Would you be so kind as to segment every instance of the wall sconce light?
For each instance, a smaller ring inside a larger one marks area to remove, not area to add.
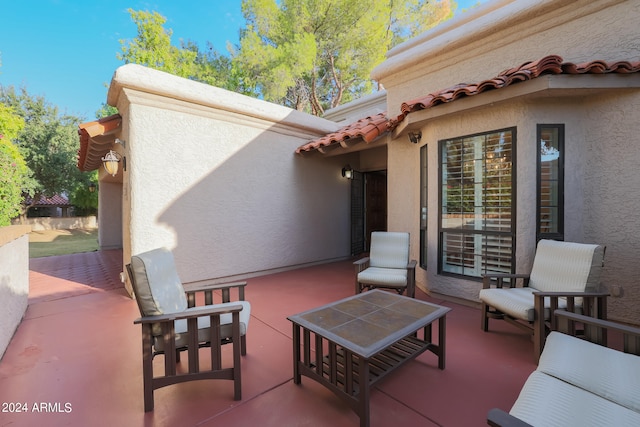
[[[103,163],[106,172],[113,176],[115,176],[118,172],[118,164],[122,158],[120,154],[112,150],[108,150],[110,151],[101,159]]]
[[[353,179],[353,169],[349,166],[351,165],[346,165],[342,170],[342,177],[349,179]]]
[[[421,131],[414,131],[416,132],[411,131],[409,133],[408,131],[408,136],[411,143],[416,144],[420,143],[422,134]]]
[[[95,192],[97,188],[95,183],[91,182],[93,183],[89,184],[88,189],[90,193],[94,193]]]

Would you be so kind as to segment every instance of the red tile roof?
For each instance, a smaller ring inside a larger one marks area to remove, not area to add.
[[[89,171],[97,169],[101,163],[101,159],[111,148],[112,140],[103,141],[99,142],[95,140],[90,144],[92,138],[115,132],[121,126],[122,118],[118,113],[95,121],[80,124],[78,132],[80,141],[80,146],[78,154],[78,168],[82,171]]]
[[[546,74],[595,74],[618,73],[624,74],[640,72],[640,61],[632,62],[625,61],[611,62],[597,60],[578,64],[563,61],[561,57],[556,55],[550,55],[535,61],[527,62],[517,67],[511,68],[499,73],[496,77],[476,83],[461,83],[403,103],[401,107],[401,114],[394,118],[386,118],[386,112],[363,119],[344,127],[333,133],[307,143],[296,150],[298,154],[314,150],[320,150],[324,147],[334,144],[343,144],[346,140],[361,137],[367,144],[385,132],[394,130],[403,119],[410,113],[430,108],[462,98],[477,95],[486,91],[503,88],[524,81],[531,80]]]
[[[300,153],[315,150],[320,150],[324,147],[339,143],[344,144],[347,140],[361,138],[367,143],[374,141],[379,136],[389,130],[389,121],[386,116],[385,112],[361,119],[321,138],[312,141],[298,148],[295,153]]]
[[[579,64],[563,63],[561,57],[552,54],[537,61],[527,62],[517,67],[505,70],[495,77],[475,84],[460,84],[404,103],[400,106],[402,112],[396,119],[392,128],[404,119],[409,113],[433,107],[440,104],[450,102],[468,96],[477,95],[488,90],[503,88],[520,82],[534,79],[542,75],[549,74],[593,74],[616,73],[631,73],[640,71],[640,62],[629,62],[623,61],[610,63],[598,60]]]
[[[55,195],[48,198],[42,195],[39,200],[34,206],[71,206],[67,198],[63,196],[59,195]],[[28,196],[25,200],[27,204],[31,204],[32,198]]]

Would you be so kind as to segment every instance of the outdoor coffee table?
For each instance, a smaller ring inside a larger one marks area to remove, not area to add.
[[[300,384],[302,375],[312,378],[328,388],[347,403],[359,416],[363,427],[370,425],[369,402],[371,387],[378,381],[397,368],[428,350],[438,355],[438,369],[445,369],[445,336],[446,314],[451,309],[382,290],[372,290],[288,317],[293,327],[294,384]],[[432,323],[438,321],[438,343],[432,343]],[[312,346],[316,353],[312,358]]]

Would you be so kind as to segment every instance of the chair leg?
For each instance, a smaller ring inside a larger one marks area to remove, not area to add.
[[[488,330],[488,323],[489,319],[488,315],[489,307],[486,303],[482,303],[481,313],[482,317],[481,322],[481,329],[485,332],[489,331]]]
[[[154,410],[153,383],[153,367],[152,363],[153,357],[151,338],[151,324],[142,324],[142,340],[143,378],[144,404],[144,411],[147,412]]]
[[[241,343],[241,355],[244,356],[245,356],[247,351],[246,346],[247,346],[246,341],[246,335],[242,335],[240,339]]]

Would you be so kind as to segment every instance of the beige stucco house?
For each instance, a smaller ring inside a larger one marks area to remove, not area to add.
[[[80,169],[100,169],[100,239],[103,247],[123,247],[123,264],[133,254],[163,245],[174,250],[183,281],[245,277],[288,268],[348,258],[366,248],[368,232],[378,228],[410,231],[413,258],[418,259],[417,284],[428,292],[475,303],[481,286],[479,275],[487,271],[528,272],[540,237],[607,245],[604,284],[610,289],[609,318],[640,324],[637,260],[640,256],[640,177],[637,172],[640,152],[640,2],[633,0],[492,0],[391,50],[371,76],[384,85],[385,91],[331,111],[323,119],[135,65],[126,65],[115,71],[107,102],[119,109],[120,115],[81,126]],[[99,160],[110,148],[121,153],[120,169],[114,177],[105,173]],[[348,165],[355,171],[353,180],[346,179],[341,171]]]

